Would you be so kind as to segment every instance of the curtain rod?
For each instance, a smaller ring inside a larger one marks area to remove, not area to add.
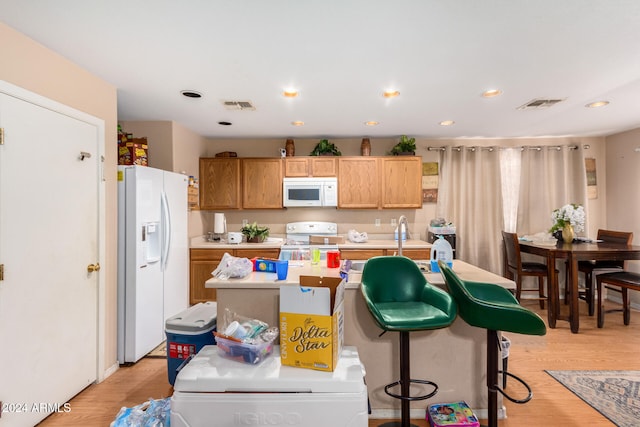
[[[522,150],[535,150],[539,151],[544,148],[549,149],[553,149],[559,151],[564,147],[571,149],[577,149],[580,147],[577,145],[570,145],[562,146],[557,145],[553,146],[523,146],[507,147],[485,146],[460,146],[450,147],[454,150],[459,151],[464,148],[474,152],[477,149],[481,149],[491,151],[495,149],[500,149],[519,148]],[[430,146],[426,146],[427,151],[445,151],[447,147],[443,146],[438,147]],[[582,145],[582,149],[590,149],[590,145],[584,144],[586,145]]]

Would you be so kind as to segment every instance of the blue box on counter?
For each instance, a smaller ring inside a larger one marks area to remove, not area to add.
[[[259,258],[256,258],[254,264],[254,271],[262,272],[275,273],[276,271],[276,260],[272,260]]]
[[[217,322],[217,302],[206,302],[199,303],[167,319],[165,326],[168,373],[169,384],[173,385],[178,371],[180,367],[190,356],[194,355],[206,345],[212,345],[216,344],[215,338],[212,332],[216,330]]]

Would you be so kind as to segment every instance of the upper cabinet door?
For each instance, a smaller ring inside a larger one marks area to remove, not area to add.
[[[349,157],[338,159],[338,208],[351,209],[353,208],[364,209],[380,208],[380,202],[379,158],[373,157]]]
[[[236,158],[201,158],[199,175],[200,181],[200,209],[205,210],[228,209],[240,209],[240,159]]]
[[[382,158],[382,190],[381,195],[383,208],[422,208],[422,158],[411,156],[394,156]]]
[[[283,162],[281,158],[242,158],[242,207],[246,209],[283,209]]]
[[[317,157],[286,157],[284,161],[285,163],[285,177],[337,177],[337,159],[329,156],[319,156]]]
[[[285,177],[306,177],[310,176],[309,159],[304,157],[285,157]]]
[[[318,157],[313,157],[310,159],[311,163],[311,170],[312,176],[317,177],[337,177],[337,159],[333,157],[327,156],[320,156]]]

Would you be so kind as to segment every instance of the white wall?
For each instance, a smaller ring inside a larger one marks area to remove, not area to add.
[[[117,262],[117,139],[117,92],[115,87],[20,33],[0,22],[0,52],[2,52],[2,66],[0,66],[0,79],[104,120],[105,124],[105,199],[106,225],[105,284],[106,299],[104,307],[105,312],[104,363],[107,368],[117,363],[117,319],[116,314],[117,302],[116,298]]]
[[[607,197],[607,217],[606,228],[624,231],[634,231],[634,244],[640,245],[640,128],[630,131],[606,137],[606,153],[607,175],[606,189]],[[640,261],[628,262],[628,268],[634,271],[640,272]]]

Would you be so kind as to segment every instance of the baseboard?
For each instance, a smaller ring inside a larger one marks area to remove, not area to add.
[[[120,364],[116,363],[113,365],[105,370],[103,379],[101,380],[103,381],[118,370],[119,369],[119,365]]]
[[[400,410],[388,409],[373,409],[369,417],[373,419],[399,419],[401,416]],[[410,414],[411,419],[426,419],[426,407],[423,409],[411,409]],[[488,419],[488,409],[484,408],[479,409],[472,409],[473,411],[479,419]],[[498,408],[498,418],[503,419],[507,418],[506,407]]]
[[[608,300],[617,303],[621,305],[622,305],[622,299],[621,295],[610,295],[610,294],[606,296],[607,301]],[[637,303],[632,301],[630,305],[632,309],[636,310],[640,310],[640,303]],[[597,306],[597,298],[595,302]]]

